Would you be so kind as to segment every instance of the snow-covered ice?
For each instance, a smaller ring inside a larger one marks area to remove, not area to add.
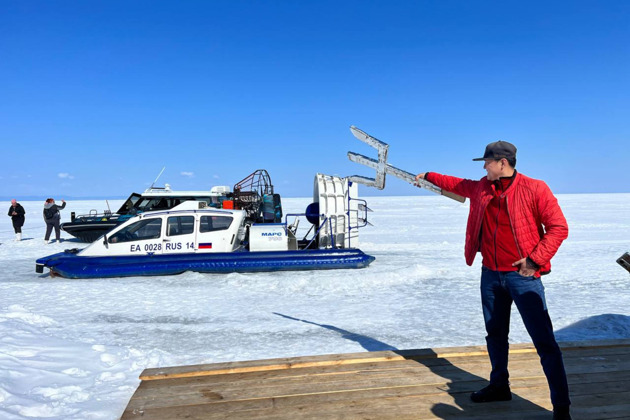
[[[0,229],[0,419],[118,419],[138,384],[141,370],[151,367],[349,352],[484,344],[484,332],[478,290],[480,259],[471,267],[465,266],[463,254],[465,223],[469,207],[438,196],[368,198],[373,226],[361,230],[361,249],[377,258],[368,269],[273,273],[216,275],[189,273],[167,277],[139,277],[97,280],[68,280],[35,273],[35,259],[69,248],[85,246],[64,233],[65,242],[44,245],[43,202],[21,202],[27,211],[23,242],[16,242],[8,216]],[[559,341],[630,338],[630,275],[614,261],[630,248],[630,194],[558,195],[569,224],[571,234],[552,262],[553,272],[544,278],[550,312]],[[61,220],[68,221],[71,210],[79,214],[105,207],[105,201],[69,201]],[[526,342],[530,340],[515,309],[511,329],[511,342]],[[304,211],[309,199],[283,199],[285,213]],[[123,202],[109,202],[113,210]],[[9,201],[0,203],[7,212]]]

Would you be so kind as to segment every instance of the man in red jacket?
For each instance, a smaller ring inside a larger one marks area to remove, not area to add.
[[[553,420],[571,419],[569,411],[570,399],[562,355],[554,336],[552,324],[548,314],[544,291],[540,276],[548,273],[551,268],[550,261],[568,234],[567,222],[552,192],[544,182],[530,178],[516,171],[516,146],[503,140],[488,145],[482,158],[472,160],[483,161],[487,176],[477,181],[428,172],[417,175],[416,179],[425,179],[443,189],[471,199],[466,233],[465,254],[467,264],[471,266],[478,251],[482,254],[481,297],[487,335],[486,340],[491,363],[490,385],[470,395],[473,402],[507,401],[512,399],[509,383],[508,362],[508,340],[511,306],[515,303],[539,355],[550,389],[550,395],[554,410]]]

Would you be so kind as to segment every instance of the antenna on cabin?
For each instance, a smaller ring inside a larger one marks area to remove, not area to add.
[[[164,166],[152,184],[150,188],[153,188],[154,185],[157,181],[165,169],[165,168]]]

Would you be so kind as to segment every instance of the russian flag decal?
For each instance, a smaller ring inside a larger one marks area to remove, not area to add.
[[[199,243],[198,248],[199,249],[212,249],[212,243]]]

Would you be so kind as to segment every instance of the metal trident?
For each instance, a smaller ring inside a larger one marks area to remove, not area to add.
[[[373,147],[378,150],[378,160],[373,159],[363,155],[352,152],[348,152],[348,156],[351,161],[376,169],[376,177],[372,178],[355,175],[348,177],[348,180],[375,187],[381,190],[385,187],[386,174],[390,174],[415,186],[424,188],[438,194],[440,194],[460,202],[465,202],[465,198],[447,191],[443,190],[435,185],[423,179],[416,180],[416,175],[393,166],[387,162],[387,157],[389,145],[373,137],[354,126],[350,126],[350,130],[356,138]]]

